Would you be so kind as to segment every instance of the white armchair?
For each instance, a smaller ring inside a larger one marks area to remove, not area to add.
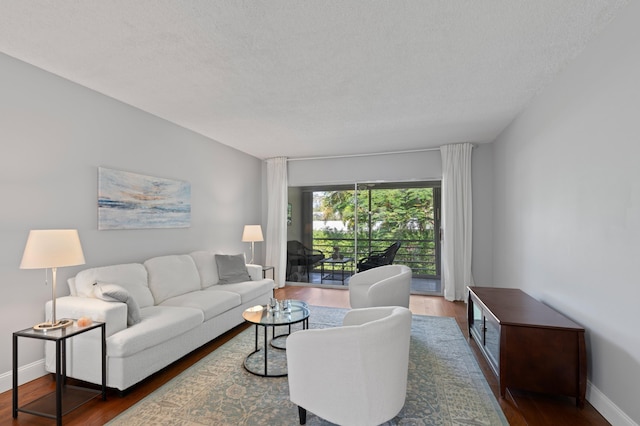
[[[299,409],[300,423],[305,424],[307,410],[328,421],[342,425],[375,425],[386,422],[398,414],[404,405],[406,396],[412,312],[403,307],[376,307],[349,311],[344,318],[342,327],[296,331],[288,337],[286,350],[290,399]]]
[[[354,274],[349,281],[349,293],[351,307],[355,309],[364,307],[383,306],[400,306],[409,307],[410,291],[412,275],[412,271],[408,266],[402,265],[387,265],[378,267]]]

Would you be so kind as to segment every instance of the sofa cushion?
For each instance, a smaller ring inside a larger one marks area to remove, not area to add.
[[[74,277],[69,277],[67,281],[71,297],[72,296],[78,296],[76,286],[76,278]]]
[[[237,293],[226,291],[219,291],[213,292],[200,290],[194,292],[188,293],[165,300],[160,306],[165,306],[186,307],[199,309],[203,312],[205,321],[236,307],[241,304],[241,296]]]
[[[258,297],[267,293],[271,293],[273,288],[273,281],[265,279],[258,281],[247,281],[239,283],[228,284],[221,286],[212,286],[202,292],[206,293],[211,292],[211,293],[222,292],[232,292],[238,294],[242,303],[248,302]],[[264,284],[268,282],[268,286]]]
[[[118,285],[114,284],[96,283],[94,291],[96,297],[103,300],[113,302],[121,302],[127,304],[127,325],[130,326],[136,324],[141,321],[140,314],[140,309],[134,298],[132,298],[126,289]]]
[[[162,343],[201,325],[204,319],[202,311],[192,308],[178,307],[152,306],[141,309],[141,322],[118,332],[107,339],[107,352],[110,357],[126,357]]]
[[[228,255],[216,254],[215,258],[217,266],[219,278],[219,284],[226,284],[237,283],[252,280],[247,270],[245,259],[243,254],[233,255]]]
[[[121,264],[87,269],[82,271],[76,275],[75,284],[77,295],[83,297],[94,297],[94,284],[98,282],[116,284],[126,289],[131,297],[133,297],[140,308],[154,305],[154,299],[147,282],[147,270],[142,264],[136,263],[131,264]]]
[[[144,262],[144,266],[147,268],[148,276],[148,284],[156,304],[157,305],[172,297],[198,290],[200,289],[200,278],[194,261],[192,257],[188,255],[170,255],[152,258]]]
[[[206,251],[195,251],[190,254],[194,260],[200,276],[201,284],[201,288],[204,289],[209,287],[218,283],[219,279],[218,271],[214,253]]]

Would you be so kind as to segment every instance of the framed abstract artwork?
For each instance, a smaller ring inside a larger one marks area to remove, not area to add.
[[[156,177],[99,167],[98,172],[98,230],[166,228],[186,228],[190,226],[191,216],[191,185],[187,182]]]

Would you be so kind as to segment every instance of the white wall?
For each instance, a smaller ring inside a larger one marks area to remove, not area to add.
[[[350,157],[330,159],[304,160],[294,160],[288,162],[288,184],[292,187],[326,184],[352,184],[356,182],[373,182],[377,181],[390,182],[419,180],[423,181],[434,180],[440,180],[442,176],[440,154],[439,150],[412,153],[383,155],[360,157]]]
[[[493,144],[480,144],[473,149],[472,160],[472,198],[473,207],[472,236],[473,240],[472,249],[472,273],[475,285],[482,286],[493,286],[493,252],[492,248],[493,242]]]
[[[68,294],[66,279],[84,268],[123,262],[137,262],[156,255],[187,252],[199,249],[217,249],[229,252],[250,252],[250,246],[240,241],[244,224],[261,222],[261,161],[170,123],[4,55],[0,54],[0,190],[2,201],[0,213],[0,319],[0,392],[9,388],[11,367],[11,332],[44,321],[44,304],[51,296],[51,288],[43,286],[44,272],[39,270],[20,270],[19,266],[29,230],[47,228],[78,228],[87,264],[82,267],[61,268],[58,272],[58,295]],[[97,170],[99,166],[190,182],[192,193],[192,224],[187,229],[97,231]],[[44,356],[39,342],[21,339],[20,366],[36,363]]]
[[[309,186],[327,184],[352,184],[356,182],[394,182],[442,180],[441,154],[439,150],[414,153],[396,154],[362,157],[349,157],[345,158],[291,161],[288,164],[288,181],[290,187]],[[492,144],[480,144],[473,149],[472,160],[473,202],[473,256],[472,273],[477,284],[491,285],[492,279],[492,176],[493,149]]]
[[[495,143],[494,220],[494,254],[493,273],[497,286],[519,287],[582,324],[587,329],[589,401],[614,424],[640,424],[640,334],[637,327],[640,295],[638,264],[640,257],[640,54],[637,42],[640,38],[640,3],[632,2],[613,24],[549,87],[535,99],[529,107]]]
[[[288,203],[292,205],[292,219],[291,224],[287,226],[287,240],[295,240],[302,241],[302,215],[300,214],[302,207],[302,192],[299,187],[289,187],[288,194]]]

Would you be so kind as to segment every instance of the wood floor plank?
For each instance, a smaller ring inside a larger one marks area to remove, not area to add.
[[[502,408],[506,418],[511,426],[530,425],[584,425],[601,426],[610,424],[587,402],[583,409],[576,408],[573,398],[560,398],[513,391],[504,398],[499,397],[497,380],[472,341],[470,346],[491,389]],[[102,425],[154,391],[245,329],[247,325],[241,325],[191,353],[154,375],[135,386],[124,396],[113,390],[108,391],[107,402],[96,399],[63,417],[64,424],[70,426],[94,426]],[[312,305],[349,308],[348,290],[344,289],[330,289],[307,286],[288,286],[274,292],[278,299],[296,299],[303,300]],[[441,297],[411,295],[410,308],[414,314],[451,317],[455,318],[463,334],[468,338],[466,311],[466,304],[462,302],[450,302]],[[22,413],[18,413],[18,419],[12,419],[12,392],[8,391],[0,394],[0,423],[14,425],[53,425],[55,421]],[[20,405],[35,399],[55,389],[55,384],[49,374],[26,384],[20,386]]]

